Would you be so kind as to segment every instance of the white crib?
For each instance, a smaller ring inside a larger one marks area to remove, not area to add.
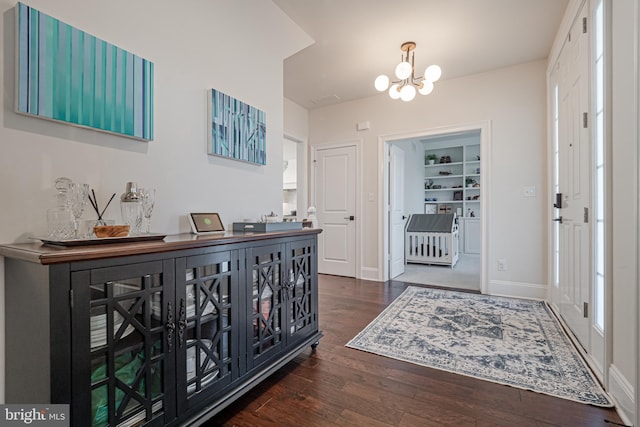
[[[455,214],[415,214],[410,216],[405,229],[405,259],[407,263],[416,263],[446,265],[454,267],[459,258],[459,235],[458,222]]]

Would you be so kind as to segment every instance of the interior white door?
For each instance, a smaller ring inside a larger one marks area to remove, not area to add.
[[[316,153],[315,172],[315,192],[317,216],[319,225],[323,230],[318,239],[318,269],[319,273],[352,277],[356,277],[356,179],[357,175],[356,162],[356,146],[346,146],[345,147],[318,149]]]
[[[394,278],[404,273],[405,267],[405,243],[404,229],[405,225],[404,204],[404,195],[405,189],[404,185],[405,163],[404,151],[395,145],[390,145],[389,156],[389,207],[390,263],[390,278]]]
[[[590,350],[589,334],[591,295],[591,236],[588,211],[591,205],[591,170],[590,165],[591,147],[588,123],[584,114],[589,111],[589,39],[583,31],[583,17],[587,17],[584,8],[580,16],[575,22],[560,57],[562,71],[559,84],[559,113],[558,174],[559,190],[562,195],[562,206],[558,211],[560,223],[559,254],[559,310],[565,321],[585,349]]]

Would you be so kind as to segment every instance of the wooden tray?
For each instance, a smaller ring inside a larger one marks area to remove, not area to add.
[[[149,233],[151,234],[146,234],[123,237],[109,237],[103,238],[81,239],[76,239],[54,240],[44,237],[35,237],[35,239],[39,240],[48,245],[63,246],[68,247],[75,246],[96,245],[118,243],[139,242],[146,241],[161,240],[165,238],[167,234],[163,234]]]

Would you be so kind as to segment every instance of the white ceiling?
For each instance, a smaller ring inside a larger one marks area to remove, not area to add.
[[[315,40],[314,44],[285,60],[284,71],[284,96],[308,109],[378,95],[372,83],[379,74],[392,75],[401,55],[400,46],[405,41],[416,41],[415,57],[416,75],[422,75],[426,66],[436,63],[443,69],[442,79],[450,79],[547,57],[569,0],[273,0],[285,13]]]

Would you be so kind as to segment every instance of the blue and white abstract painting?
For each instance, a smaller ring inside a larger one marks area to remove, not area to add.
[[[154,67],[153,63],[71,26],[22,3],[16,5],[17,31],[17,57],[16,112],[95,129],[146,141],[153,140],[153,105]]]
[[[209,128],[208,154],[262,165],[266,165],[266,113],[260,110],[212,88],[209,92],[209,120]]]

